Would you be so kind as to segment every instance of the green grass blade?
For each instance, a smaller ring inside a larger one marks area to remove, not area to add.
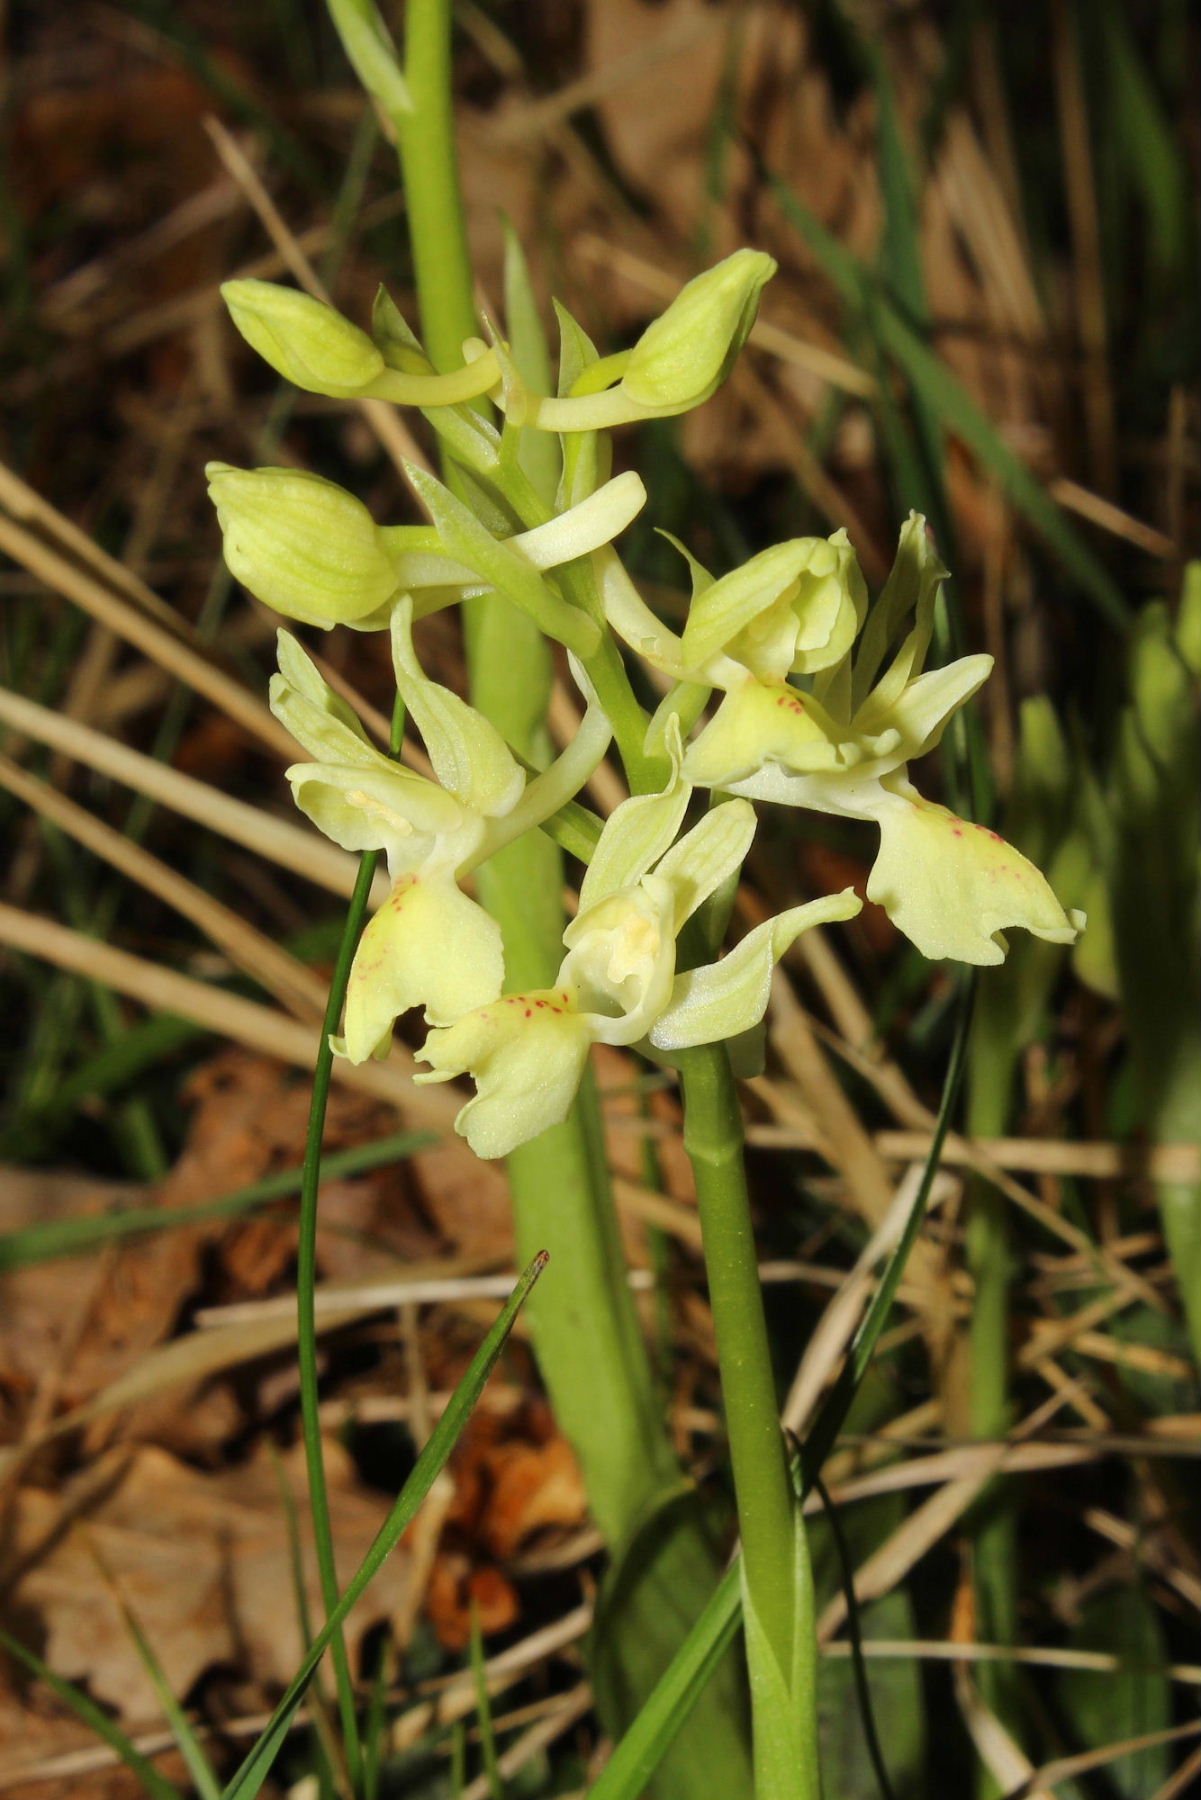
[[[305,1578],[304,1555],[297,1502],[287,1470],[276,1446],[272,1443],[269,1450],[278,1485],[287,1538],[289,1570],[302,1648],[305,1653],[311,1648],[314,1634]],[[318,1800],[325,1800],[339,1791],[333,1779],[332,1771],[338,1765],[338,1749],[331,1726],[325,1697],[321,1690],[321,1673],[318,1669],[310,1691],[310,1709],[317,1752]]]
[[[129,1025],[119,1040],[103,1045],[68,1072],[59,1072],[49,1092],[14,1096],[13,1121],[0,1132],[0,1157],[27,1162],[42,1153],[53,1132],[86,1098],[109,1095],[137,1077],[143,1070],[162,1064],[182,1046],[206,1035],[203,1028],[171,1014],[158,1014]],[[39,1018],[45,1003],[39,999]]]
[[[293,1720],[324,1651],[403,1534],[446,1463],[499,1356],[523,1303],[548,1261],[542,1253],[526,1268],[459,1385],[362,1563],[323,1626],[264,1731],[223,1793],[222,1800],[251,1800],[258,1794]]]
[[[911,161],[900,124],[894,88],[884,50],[872,39],[864,44],[877,102],[878,162],[885,214],[882,244],[882,274],[889,294],[919,341],[928,345],[931,322],[921,254],[920,226]],[[953,565],[955,558],[952,522],[946,498],[944,429],[940,415],[916,385],[912,393],[915,445],[911,453],[915,469],[909,480],[916,482],[918,492],[912,503],[931,520],[945,559]],[[881,398],[889,398],[888,378],[881,381]]]
[[[740,1565],[736,1561],[727,1571],[676,1656],[617,1745],[602,1774],[589,1790],[589,1800],[638,1800],[695,1705],[739,1629],[741,1608]]]
[[[154,1689],[165,1718],[187,1767],[199,1800],[220,1800],[220,1782],[201,1743],[176,1696],[149,1641],[102,1560],[94,1549],[102,1573],[109,1587],[141,1662]]]
[[[499,1764],[487,1677],[482,1635],[477,1608],[473,1601],[471,1609],[470,1659],[475,1688],[480,1731],[483,1764],[490,1800],[504,1800],[504,1787]]]
[[[338,1590],[334,1545],[324,1465],[324,1452],[319,1411],[318,1335],[315,1305],[318,1206],[325,1120],[333,1066],[332,1038],[340,1023],[353,962],[368,907],[379,851],[363,853],[332,975],[314,1070],[300,1197],[297,1257],[297,1358],[301,1400],[302,1430],[309,1489],[309,1504],[323,1603],[328,1621],[336,1611]],[[331,1632],[331,1656],[351,1792],[361,1792],[362,1754],[354,1685],[346,1647],[340,1629]],[[394,702],[390,735],[390,755],[398,757],[404,734],[405,709],[398,693]]]
[[[303,1433],[309,1488],[309,1501],[323,1602],[328,1620],[336,1612],[337,1577],[319,1411],[319,1380],[315,1304],[317,1221],[322,1145],[333,1058],[330,1039],[339,1025],[352,962],[365,917],[379,853],[371,850],[363,855],[331,984],[314,1072],[300,1202],[297,1263],[297,1345]],[[357,1790],[362,1767],[354,1684],[345,1643],[340,1630],[333,1631],[331,1654],[345,1751],[353,1790]],[[403,715],[393,721],[393,749],[398,748]]]
[[[930,1147],[921,1180],[895,1250],[883,1272],[873,1299],[852,1341],[842,1371],[828,1393],[804,1445],[801,1458],[805,1490],[826,1461],[869,1366],[877,1342],[887,1320],[908,1258],[919,1233],[959,1092],[966,1060],[976,983],[973,972],[964,979],[960,994],[959,1014]]]
[[[67,1218],[0,1234],[0,1275],[36,1263],[89,1250],[123,1236],[152,1233],[224,1217],[235,1217],[299,1192],[303,1177],[302,1167],[276,1172],[252,1184],[196,1206],[184,1208],[137,1207],[95,1216]],[[437,1141],[434,1133],[397,1133],[341,1151],[322,1159],[322,1181],[347,1178],[405,1158]]]
[[[813,1483],[821,1499],[838,1561],[842,1588],[847,1608],[847,1624],[855,1689],[864,1737],[882,1800],[896,1800],[888,1774],[876,1724],[862,1645],[860,1610],[855,1589],[853,1560],[840,1519],[820,1476],[814,1474]]]
[[[156,1769],[103,1709],[75,1685],[54,1673],[37,1655],[0,1628],[0,1646],[33,1675],[47,1685],[99,1739],[108,1745],[126,1766],[142,1783],[152,1800],[185,1800],[182,1791]]]
[[[1111,624],[1124,631],[1130,625],[1130,610],[1116,584],[1035,477],[1002,437],[959,381],[879,289],[873,294],[874,316],[883,346],[904,372],[916,396],[976,457],[1017,509],[1044,538],[1066,570]],[[874,277],[818,220],[782,179],[761,165],[763,176],[785,218],[798,230],[850,308],[862,313]]]

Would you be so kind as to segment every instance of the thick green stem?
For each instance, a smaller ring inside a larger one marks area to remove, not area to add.
[[[790,1663],[795,1622],[790,1579],[781,1580],[781,1567],[789,1570],[794,1502],[781,1429],[743,1162],[743,1137],[737,1097],[724,1046],[710,1044],[680,1057],[685,1109],[685,1144],[695,1175],[748,1589],[762,1599],[764,1623],[784,1667]]]
[[[602,1144],[588,1129],[581,1102],[567,1122],[510,1157],[509,1170],[520,1252],[551,1249],[555,1268],[530,1314],[542,1367],[557,1413],[582,1460],[597,1521],[611,1538],[623,1536],[661,1488],[679,1475],[654,1409],[652,1374],[625,1276]],[[425,342],[436,367],[456,367],[462,339],[476,329],[455,152],[450,79],[451,10],[446,0],[411,0],[406,16],[405,71],[414,109],[396,118]],[[537,759],[552,665],[544,641],[530,620],[495,593],[475,601],[466,613],[471,702],[525,755]],[[533,834],[508,847],[478,872],[479,895],[502,926],[510,988],[553,984],[562,953],[562,865],[556,846]],[[615,694],[626,677],[606,663],[604,673]]]

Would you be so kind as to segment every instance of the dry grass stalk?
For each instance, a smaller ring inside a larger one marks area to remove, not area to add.
[[[98,771],[251,851],[345,898],[352,893],[356,875],[355,860],[319,835],[224,794],[207,783],[181,773],[86,726],[0,688],[0,721]],[[380,884],[378,899],[384,898],[387,884]]]
[[[323,980],[237,914],[124,835],[0,755],[0,784],[110,863],[115,868],[191,921],[241,969],[303,1020],[319,1020],[324,1014],[326,988]]]
[[[50,587],[136,647],[187,686],[207,698],[273,752],[293,761],[299,748],[262,701],[216,665],[207,654],[188,641],[186,633],[157,622],[87,569],[71,562],[9,518],[0,518],[0,548]]]
[[[0,904],[0,941],[123,993],[149,1009],[188,1018],[198,1026],[271,1057],[311,1070],[319,1041],[319,1031],[275,1011],[90,938],[52,921]],[[398,1046],[386,1062],[356,1065],[339,1058],[334,1063],[334,1078],[395,1105],[409,1124],[447,1131],[460,1103],[441,1086],[415,1088],[411,1082],[412,1056]]]

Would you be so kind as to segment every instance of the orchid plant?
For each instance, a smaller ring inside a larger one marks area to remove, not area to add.
[[[627,1047],[680,1071],[706,1247],[742,1540],[742,1577],[758,1800],[816,1800],[813,1611],[804,1536],[780,1438],[750,1230],[728,1048],[745,1068],[761,1043],[775,965],[805,929],[856,915],[864,902],[852,889],[811,899],[759,924],[721,954],[734,891],[757,832],[758,807],[803,808],[874,823],[881,842],[865,891],[925,955],[981,965],[1001,961],[1010,927],[1065,944],[1079,931],[1037,869],[998,837],[919,794],[908,774],[990,673],[987,655],[926,670],[943,567],[920,516],[903,525],[894,570],[873,607],[847,533],[776,544],[716,580],[687,550],[693,597],[682,633],[670,631],[644,602],[613,544],[648,499],[636,474],[612,475],[611,427],[686,412],[716,391],[749,334],[773,260],[748,248],[692,280],[628,351],[602,358],[561,308],[559,379],[553,393],[495,324],[460,338],[458,361],[428,354],[385,293],[365,330],[309,295],[261,281],[235,280],[224,291],[234,325],[277,372],[307,391],[342,400],[379,399],[421,408],[440,442],[446,481],[408,471],[427,524],[378,524],[358,499],[315,473],[209,467],[229,568],[266,605],[304,627],[388,632],[398,700],[423,740],[430,776],[385,752],[290,632],[281,631],[271,707],[311,757],[286,771],[298,808],[345,850],[383,852],[391,888],[357,944],[336,1053],[357,1062],[388,1053],[396,1020],[420,1014],[419,1081],[471,1080],[455,1126],[479,1157],[520,1157],[568,1128],[594,1043]],[[492,719],[423,672],[413,626],[432,611],[459,605],[472,629],[497,596],[523,631],[560,646],[585,706],[577,733],[556,758],[535,763]],[[481,901],[513,847],[539,837],[566,844],[585,866],[575,909],[542,981],[515,970],[500,923]],[[359,34],[361,8],[334,6],[352,59],[412,150],[412,98],[376,36]],[[579,800],[612,742],[628,776],[630,794],[602,821]],[[652,718],[640,706],[629,670],[640,661],[667,692]],[[604,1511],[597,1512],[616,1533],[635,1528],[636,1497]],[[534,478],[531,441],[551,447]]]

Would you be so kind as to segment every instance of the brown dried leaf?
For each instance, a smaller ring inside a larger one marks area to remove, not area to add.
[[[128,1719],[157,1714],[157,1702],[116,1602],[97,1565],[98,1554],[142,1628],[175,1693],[184,1696],[206,1670],[223,1664],[270,1693],[288,1682],[303,1654],[284,1507],[275,1463],[264,1449],[249,1462],[219,1475],[201,1474],[159,1449],[110,1452],[87,1476],[68,1484],[61,1497],[29,1487],[18,1496],[14,1510],[15,1559],[35,1559],[15,1588],[14,1603],[43,1633],[42,1654],[53,1671],[86,1684],[94,1695]],[[348,1582],[386,1515],[386,1502],[359,1484],[349,1457],[336,1443],[326,1443],[325,1456],[339,1584]],[[408,1557],[402,1546],[390,1559],[347,1624],[352,1659],[365,1631],[401,1606],[408,1590]],[[299,1445],[281,1461],[296,1500],[311,1617],[322,1613],[308,1513],[303,1451]]]

